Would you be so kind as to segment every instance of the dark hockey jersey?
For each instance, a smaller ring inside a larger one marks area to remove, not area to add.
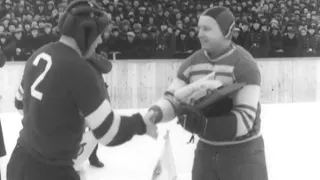
[[[28,60],[26,64],[20,88],[16,98],[22,100],[23,114],[24,116],[22,121],[23,127],[19,135],[18,143],[25,148],[35,157],[41,161],[48,164],[59,165],[73,165],[73,159],[76,159],[81,151],[80,143],[84,131],[84,127],[88,126],[100,143],[110,146],[118,145],[131,139],[134,134],[145,134],[145,125],[140,114],[135,114],[131,116],[121,116],[112,110],[109,102],[106,98],[106,94],[105,85],[100,73],[86,60],[81,58],[76,52],[69,47],[59,42],[55,42],[44,46],[35,52]]]

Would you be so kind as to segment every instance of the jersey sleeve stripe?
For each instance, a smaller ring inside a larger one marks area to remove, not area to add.
[[[24,91],[21,85],[20,84],[18,91],[22,94],[24,94]]]
[[[236,107],[234,108],[245,108],[250,110],[255,113],[257,112],[257,109],[251,106],[244,104],[239,104],[234,106]]]
[[[15,96],[16,100],[21,101],[23,100],[23,94],[19,91],[17,91]]]
[[[248,134],[248,133],[250,129],[250,127],[243,114],[237,110],[232,110],[231,113],[233,113],[235,115],[237,122],[237,126],[236,137],[238,137]]]
[[[93,130],[92,131],[94,135],[97,139],[101,139],[108,131],[112,125],[114,120],[114,112],[112,111],[106,118],[100,126]]]
[[[244,113],[248,118],[248,121],[249,119],[252,123],[254,121],[256,114],[256,113],[249,110],[245,108],[234,108],[240,112]]]
[[[97,140],[100,142],[105,145],[107,145],[111,142],[112,142],[115,137],[117,134],[120,128],[120,124],[121,118],[119,114],[115,113],[112,114],[114,114],[113,118],[114,117],[111,125],[103,136],[99,139]],[[107,122],[107,119],[106,120]]]
[[[90,128],[91,129],[95,129],[99,127],[104,121],[112,111],[111,106],[108,100],[104,100],[98,108],[93,112],[87,116],[85,118],[87,124]]]
[[[217,72],[216,71],[215,76],[229,77],[233,78],[235,76],[231,73],[225,72]]]
[[[195,76],[198,75],[204,75],[212,73],[212,70],[199,70],[197,71],[192,71],[189,73],[189,77]]]
[[[249,124],[248,119],[244,114],[243,112],[236,110],[234,111],[236,111],[240,114],[241,118],[241,119],[238,120],[239,123],[239,120],[242,120],[245,126],[247,131],[249,131],[251,129]]]

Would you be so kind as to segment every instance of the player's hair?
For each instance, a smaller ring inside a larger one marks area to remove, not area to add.
[[[235,18],[233,14],[228,8],[221,6],[216,6],[206,10],[201,14],[204,16],[208,16],[212,18],[217,22],[219,26],[221,31],[227,40],[232,38],[232,33],[235,27]]]
[[[85,53],[96,39],[105,29],[112,22],[110,16],[100,7],[95,3],[88,0],[75,0],[70,3],[65,10],[63,14],[59,17],[58,27],[61,34],[74,38],[82,53]]]

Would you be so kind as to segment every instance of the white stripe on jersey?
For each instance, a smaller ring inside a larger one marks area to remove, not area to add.
[[[21,85],[19,87],[19,92],[22,94],[24,94],[24,91]]]
[[[16,93],[15,97],[18,101],[22,101],[23,99],[24,91],[21,85],[19,85],[18,91]]]
[[[230,112],[232,113],[236,116],[237,124],[237,128],[236,137],[239,137],[247,134],[248,132],[248,130],[244,122],[245,121],[247,120],[243,119],[240,113],[240,112],[233,110]]]
[[[85,118],[86,123],[89,128],[94,130],[95,129],[99,127],[104,121],[112,111],[111,106],[108,100],[104,100],[100,106],[93,112],[86,117]]]
[[[92,113],[88,115],[85,119],[87,126],[92,130],[99,128],[99,127],[103,122],[108,120],[107,117],[113,112],[113,119],[112,123],[110,127],[103,136],[102,138],[98,139],[99,142],[103,144],[108,145],[114,138],[117,134],[119,130],[120,126],[121,117],[120,115],[112,111],[111,106],[108,100],[104,100],[102,104]]]
[[[23,100],[23,94],[20,93],[20,91],[17,91],[15,96],[16,100],[21,101]]]
[[[99,138],[99,142],[105,145],[108,145],[111,141],[112,143],[112,141],[117,134],[119,130],[120,126],[121,116],[117,113],[114,112],[114,118],[112,124],[109,129],[107,133],[100,139]]]

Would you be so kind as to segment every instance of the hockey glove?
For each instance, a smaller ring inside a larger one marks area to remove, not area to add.
[[[193,134],[204,134],[202,133],[206,132],[207,124],[207,119],[200,111],[193,107],[188,105],[184,105],[180,107],[178,112],[177,114],[178,120],[178,124],[180,124],[184,129]]]

